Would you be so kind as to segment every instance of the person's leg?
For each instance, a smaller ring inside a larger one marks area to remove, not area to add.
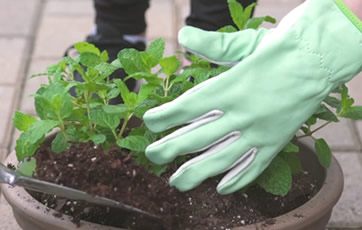
[[[115,58],[119,50],[123,48],[135,48],[139,50],[145,50],[145,44],[144,35],[146,28],[145,13],[149,5],[149,0],[94,0],[94,5],[96,13],[95,24],[95,29],[94,33],[87,37],[87,41],[93,43],[101,49],[105,49],[109,52],[111,60]]]
[[[189,16],[186,20],[186,24],[200,28],[205,30],[214,31],[224,26],[229,25],[234,25],[228,9],[228,4],[226,0],[191,0],[191,11]],[[257,0],[237,0],[245,7],[256,1]]]
[[[86,41],[93,44],[102,51],[106,49],[109,55],[110,62],[116,59],[119,51],[126,48],[134,48],[141,51],[146,49],[145,34],[146,26],[145,13],[149,6],[149,0],[94,0],[94,6],[96,14],[94,31],[89,35],[87,36]],[[122,78],[127,75],[121,68],[111,75],[110,78]],[[132,79],[127,81],[127,85],[130,90],[134,89],[136,85],[136,81]],[[83,80],[79,73],[75,73],[75,80],[79,81],[83,81]],[[110,100],[112,104],[120,102],[120,98]],[[71,94],[75,95],[73,88]],[[67,49],[66,56],[69,53]]]

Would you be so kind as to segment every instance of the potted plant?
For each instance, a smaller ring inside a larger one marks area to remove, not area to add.
[[[177,73],[181,63],[177,56],[163,57],[165,42],[160,38],[151,43],[147,50],[142,52],[131,49],[122,50],[115,61],[109,64],[107,53],[86,42],[77,43],[75,47],[80,54],[75,58],[65,57],[59,62],[48,67],[45,73],[39,74],[48,76],[49,83],[41,86],[35,94],[35,106],[39,119],[17,111],[14,117],[14,126],[23,132],[17,141],[15,151],[7,158],[7,164],[19,166],[17,170],[27,175],[122,201],[148,211],[162,215],[163,219],[159,222],[140,216],[125,215],[118,210],[97,207],[81,202],[27,191],[2,185],[3,194],[13,209],[15,217],[24,229],[132,229],[259,229],[260,225],[268,229],[323,229],[328,221],[333,207],[340,196],[343,186],[343,177],[339,166],[324,139],[317,139],[312,136],[315,132],[341,117],[361,119],[360,107],[354,105],[344,85],[333,92],[340,95],[340,100],[334,94],[327,97],[312,117],[301,128],[301,132],[278,155],[264,172],[251,185],[239,192],[226,196],[217,195],[215,188],[219,178],[212,178],[190,192],[182,193],[168,186],[167,178],[188,156],[179,157],[169,165],[154,165],[147,160],[144,153],[146,146],[168,134],[173,130],[157,134],[150,132],[142,122],[143,114],[149,109],[175,99],[185,91],[206,80],[227,70],[224,66],[213,67],[209,62],[192,55],[187,55],[193,64],[183,68],[183,73]],[[231,14],[239,29],[256,28],[264,21],[274,22],[272,17],[250,18],[254,4],[244,9],[235,1],[229,1]],[[125,83],[131,78],[146,81],[137,93],[129,91]],[[127,78],[110,80],[109,76],[120,67],[128,74]],[[301,144],[297,141],[305,137],[313,138],[316,155],[308,144]],[[123,103],[111,105],[110,100],[119,96],[123,99]],[[84,82],[73,81],[76,70],[83,77]],[[234,32],[236,28],[228,25],[219,31]],[[326,122],[314,129],[318,119]],[[136,127],[130,125],[136,118],[140,122]],[[69,89],[75,89],[76,96],[70,96]],[[45,137],[53,130],[57,131],[53,135]]]

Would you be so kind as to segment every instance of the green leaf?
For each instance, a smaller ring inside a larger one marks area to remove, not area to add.
[[[117,114],[118,113],[112,114],[107,113],[102,109],[92,109],[90,112],[90,118],[93,123],[100,126],[108,128],[113,129],[117,128],[120,123],[121,115]]]
[[[159,103],[157,100],[151,99],[147,99],[141,102],[142,103],[137,104],[134,110],[134,113],[138,118],[143,119],[143,116],[146,111],[160,104]]]
[[[161,86],[158,85],[148,84],[142,84],[138,94],[138,98],[137,103],[140,103],[147,99],[150,94],[157,88]]]
[[[62,119],[64,119],[68,117],[72,114],[72,102],[71,95],[67,93],[63,93],[65,94],[57,94],[52,97],[50,101],[52,108],[55,112],[57,114],[59,114]]]
[[[92,53],[97,55],[98,57],[100,54],[100,50],[94,46],[94,45],[87,42],[79,42],[75,44],[74,43],[74,47],[80,54],[88,52],[86,53]]]
[[[135,49],[122,49],[118,54],[118,59],[127,74],[130,75],[137,72],[149,72],[148,68],[144,63],[141,57],[140,52]]]
[[[302,130],[304,134],[309,134],[311,132],[310,127],[311,126],[305,127],[307,126],[302,126],[300,129]]]
[[[316,124],[317,120],[316,116],[312,115],[314,116],[312,116],[305,122],[308,127],[309,125],[309,127]]]
[[[122,104],[117,104],[119,105],[105,105],[102,107],[105,112],[109,114],[122,114],[129,111],[128,107],[126,105]],[[121,117],[122,117],[122,115],[118,115]]]
[[[147,169],[149,169],[149,167],[151,163],[146,156],[144,152],[131,152],[134,157],[134,159],[135,163],[142,166]]]
[[[104,90],[106,91],[110,89],[110,86],[104,83],[97,82],[91,81],[93,82],[82,82],[77,84],[78,89],[81,90],[91,92],[98,92]]]
[[[128,88],[124,82],[120,79],[115,79],[114,82],[118,88],[120,92],[122,99],[125,100],[128,96],[130,93],[129,89]]]
[[[118,88],[114,88],[110,90],[107,92],[107,95],[108,99],[112,99],[117,97],[120,93],[119,89]]]
[[[94,67],[94,69],[98,71],[100,76],[101,76],[100,79],[103,79],[109,76],[115,71],[118,69],[118,68],[113,65],[110,64],[105,62],[103,62],[99,64]]]
[[[33,116],[26,114],[19,112],[21,111],[16,111],[14,116],[13,119],[13,123],[16,128],[20,131],[27,131],[32,124],[38,120],[33,117]]]
[[[116,59],[112,61],[111,64],[112,65],[116,67],[117,69],[122,68],[123,68],[123,67],[118,59]]]
[[[50,74],[46,73],[40,73],[36,74],[32,74],[29,78],[33,78],[43,76],[47,76]]]
[[[264,16],[266,17],[258,17],[249,19],[247,23],[246,24],[246,28],[251,29],[257,29],[265,20],[265,22],[269,22],[273,24],[277,23],[276,22],[276,19],[272,17],[268,16]]]
[[[41,95],[36,94],[34,100],[36,112],[39,117],[43,120],[50,119],[57,119],[57,117],[55,111],[52,110],[52,106],[49,100],[45,97]]]
[[[165,48],[165,42],[163,38],[159,38],[151,42],[146,51],[150,58],[150,62],[149,65],[151,68],[156,66],[160,61],[163,56]]]
[[[96,145],[98,145],[104,143],[106,140],[106,136],[103,134],[99,134],[95,135],[92,135],[90,138],[91,141]]]
[[[63,57],[62,60],[63,61],[67,64],[68,64],[69,70],[69,72],[72,72],[77,71],[82,77],[84,79],[86,75],[83,68],[78,62],[67,56],[68,57]]]
[[[166,57],[162,59],[161,58],[160,64],[164,73],[168,76],[170,76],[175,73],[178,69],[180,65],[180,63],[179,59],[175,56],[169,56],[171,57]]]
[[[221,27],[221,28],[216,31],[218,32],[231,33],[239,31],[233,26],[229,25],[227,26]]]
[[[80,63],[87,67],[94,67],[102,62],[101,57],[93,53],[85,52],[87,53],[81,53],[79,57],[80,61]]]
[[[292,185],[292,172],[287,162],[281,157],[276,156],[271,163],[257,179],[256,183],[266,191],[275,195],[279,195],[284,196],[288,193]]]
[[[69,146],[66,139],[65,138],[63,133],[62,132],[58,132],[54,140],[52,141],[51,146],[52,151],[56,153],[60,153],[66,150]]]
[[[243,16],[244,10],[241,4],[235,0],[228,0],[228,5],[231,16],[233,21],[241,31],[243,29],[246,22]]]
[[[54,128],[59,125],[59,121],[49,120],[38,120],[31,125],[27,131],[22,133],[16,142],[16,146],[15,148],[17,157],[19,161],[23,160],[24,158],[32,156],[38,148],[40,144],[43,140],[46,134],[48,133]]]
[[[341,102],[340,100],[336,98],[331,96],[327,96],[324,100],[325,103],[332,107],[338,109],[336,110],[340,110],[341,106]]]
[[[132,74],[128,76],[123,80],[126,81],[131,78],[138,80],[144,79],[145,80],[149,83],[154,84],[160,85],[163,81],[164,80],[160,78],[155,74],[150,73],[146,72],[138,72],[133,74]]]
[[[342,90],[342,86],[343,86],[345,85],[342,85],[338,86],[331,91],[331,93],[334,93],[341,94]]]
[[[169,95],[175,98],[176,98],[181,95],[181,94],[185,92],[184,89],[184,84],[182,83],[175,83],[177,84],[173,84],[169,91]]]
[[[324,105],[321,106],[325,109],[324,110],[323,112],[320,112],[314,115],[315,116],[320,119],[328,121],[339,122],[339,121],[336,115]]]
[[[292,152],[296,153],[299,152],[299,147],[296,145],[290,142],[283,148],[282,152],[290,153]]]
[[[327,168],[329,167],[331,163],[332,155],[331,151],[326,141],[322,138],[318,139],[315,139],[315,147],[320,164],[324,167]]]
[[[297,156],[296,153],[288,152],[282,152],[280,155],[288,164],[293,174],[298,174],[303,171],[302,165],[300,160]]]
[[[87,138],[82,129],[84,126],[82,128],[74,126],[75,125],[68,125],[66,128],[66,133],[69,140],[75,142],[81,142],[86,140]],[[84,125],[88,125],[88,123],[84,123]]]
[[[244,9],[244,11],[243,15],[244,21],[248,21],[251,17],[251,13],[252,14],[254,8],[256,7],[257,3],[254,2],[250,4]]]
[[[154,93],[150,93],[149,96],[150,99],[153,99],[159,102],[161,103],[159,104],[163,104],[171,101],[175,98],[170,96],[164,97],[165,96],[160,96]]]
[[[114,82],[116,84],[120,91],[121,96],[125,104],[130,107],[134,107],[136,105],[138,98],[137,94],[130,92],[126,85],[123,81],[119,79],[115,79]]]
[[[150,144],[147,138],[143,136],[128,136],[124,138],[117,141],[117,144],[119,147],[128,149],[132,151],[140,152],[144,152],[147,146]]]
[[[101,54],[100,56],[102,61],[105,63],[109,60],[109,56],[107,50],[104,50]]]
[[[129,134],[131,136],[144,136],[145,132],[146,132],[146,128],[141,126],[142,127],[137,127],[132,129]]]
[[[60,81],[62,78],[62,73],[65,72],[66,67],[66,63],[67,62],[63,61],[67,59],[62,59],[61,61],[55,64],[53,64],[47,67],[46,71],[49,75],[54,77],[54,81]],[[51,79],[49,78],[48,78],[49,80]]]
[[[32,177],[33,175],[36,171],[36,159],[32,157],[32,158],[25,159],[21,162],[19,167],[16,171],[20,172],[23,175],[28,177]]]
[[[72,102],[71,95],[67,92],[67,88],[59,82],[51,83],[47,88],[40,88],[35,95],[35,108],[37,113],[42,120],[58,120],[58,116],[64,119],[70,116],[72,112]]]
[[[342,112],[347,110],[353,105],[354,101],[352,98],[351,99],[348,93],[348,88],[344,85],[340,86],[342,87],[341,96],[341,101],[342,109],[341,107]]]
[[[355,120],[362,120],[362,106],[352,106],[347,109],[347,111],[344,111],[340,113],[340,116],[345,118],[349,118]]]
[[[166,172],[166,171],[168,167],[168,165],[160,165],[152,164],[151,169],[150,167],[150,171],[154,173],[155,175],[159,177],[165,172]]]
[[[154,142],[158,139],[159,139],[162,134],[161,135],[159,134],[154,133],[147,129],[144,135],[147,139],[148,139],[149,143],[153,143]]]

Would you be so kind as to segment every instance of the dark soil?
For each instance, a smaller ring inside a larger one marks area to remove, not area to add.
[[[274,224],[273,218],[294,209],[309,200],[315,192],[316,188],[314,179],[310,177],[308,173],[304,173],[294,178],[292,190],[284,197],[274,196],[255,186],[249,188],[246,193],[238,192],[225,196],[219,195],[216,191],[217,184],[221,177],[209,179],[195,189],[184,193],[168,186],[168,179],[172,171],[166,173],[159,177],[149,173],[142,167],[134,163],[133,158],[130,154],[117,148],[113,148],[103,151],[89,143],[74,145],[64,153],[58,154],[53,153],[48,146],[44,145],[39,149],[35,156],[37,160],[37,170],[36,175],[40,179],[64,185],[123,202],[152,213],[162,216],[162,221],[156,221],[143,216],[126,214],[122,211],[110,208],[96,206],[83,202],[69,200],[44,194],[31,192],[34,197],[49,207],[59,212],[59,218],[64,214],[71,215],[76,225],[82,220],[134,230],[199,230],[228,229],[235,227],[263,221],[267,224]]]

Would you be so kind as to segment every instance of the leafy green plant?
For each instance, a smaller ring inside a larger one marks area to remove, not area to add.
[[[13,119],[15,127],[22,132],[16,143],[15,151],[20,161],[33,156],[48,133],[55,129],[59,130],[51,144],[52,151],[60,153],[76,142],[91,142],[104,148],[115,145],[130,151],[137,163],[142,165],[155,174],[160,175],[169,167],[176,168],[187,159],[187,156],[178,157],[171,165],[154,165],[145,157],[144,153],[146,146],[168,134],[173,130],[157,134],[148,130],[142,122],[138,127],[129,129],[128,125],[130,120],[137,118],[141,120],[147,110],[173,100],[192,87],[229,69],[229,67],[219,66],[215,67],[210,63],[196,56],[178,52],[190,59],[191,65],[182,67],[181,62],[177,56],[164,57],[165,41],[160,38],[153,41],[146,51],[138,51],[134,49],[124,49],[119,52],[117,59],[110,63],[107,52],[102,52],[95,46],[86,42],[75,43],[75,48],[80,54],[75,58],[65,57],[55,64],[49,66],[44,73],[37,74],[31,77],[48,76],[48,83],[41,86],[34,95],[36,111],[39,119],[17,111]],[[296,154],[300,149],[292,142],[305,137],[312,137],[315,141],[315,145],[320,162],[325,167],[329,167],[331,160],[331,151],[324,139],[313,138],[313,134],[320,129],[333,122],[338,122],[340,117],[355,119],[362,119],[362,106],[353,106],[353,99],[349,97],[347,88],[343,86],[334,91],[341,99],[334,96],[328,96],[316,112],[301,128],[303,135],[296,135],[293,139],[278,155],[271,164],[255,182],[267,191],[276,195],[285,195],[290,189],[293,175],[301,172],[302,168]],[[264,21],[275,23],[275,19],[269,16],[258,18],[250,18],[255,3],[243,9],[241,5],[234,0],[229,0],[230,11],[236,27],[230,26],[223,27],[218,31],[229,32],[250,28],[255,29]],[[138,92],[132,92],[127,87],[127,82],[131,79],[146,81],[140,88]],[[20,169],[30,176],[35,166],[34,159],[23,164]],[[121,68],[129,75],[124,79],[110,79],[110,75]],[[123,103],[114,105],[110,104],[111,99],[121,96]],[[74,80],[75,71],[82,76],[84,82],[79,82]],[[325,120],[324,124],[314,129],[318,120]],[[69,90],[74,90],[75,96],[70,95]],[[179,74],[181,67],[183,71]]]

